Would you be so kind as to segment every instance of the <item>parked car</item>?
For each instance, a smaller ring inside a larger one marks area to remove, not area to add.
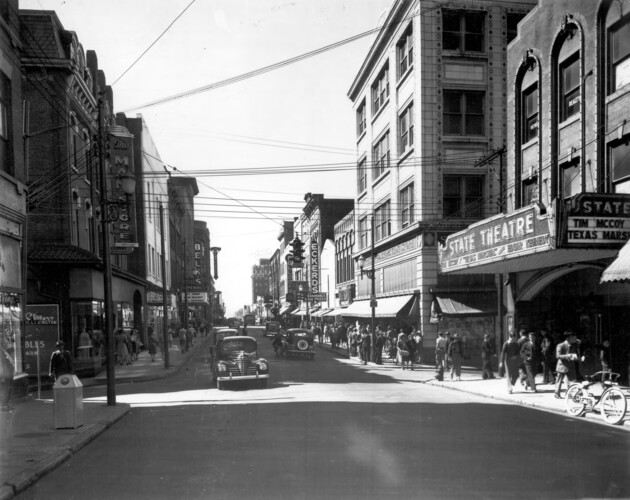
[[[314,343],[314,338],[311,330],[299,328],[293,328],[287,330],[286,336],[288,344],[286,352],[287,357],[304,357],[314,361],[315,356]]]
[[[251,336],[225,336],[216,346],[216,354],[212,374],[213,382],[219,390],[223,390],[227,384],[238,381],[255,381],[260,388],[266,387],[269,376],[269,365],[267,360],[258,356],[257,341]]]
[[[276,333],[280,331],[280,323],[275,321],[267,321],[266,323],[265,332],[265,336],[270,337],[274,337]]]

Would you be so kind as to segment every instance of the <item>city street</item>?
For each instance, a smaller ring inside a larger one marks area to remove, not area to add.
[[[176,376],[152,382],[117,385],[118,402],[132,404],[132,411],[98,438],[18,497],[22,499],[258,498],[629,498],[630,435],[624,430],[437,387],[420,382],[427,379],[428,369],[402,372],[391,366],[364,366],[319,349],[315,361],[275,359],[270,340],[261,337],[258,329],[250,330],[259,340],[260,352],[271,361],[270,388],[220,391],[210,386],[208,367],[200,350]],[[104,387],[86,387],[85,400],[104,399]]]

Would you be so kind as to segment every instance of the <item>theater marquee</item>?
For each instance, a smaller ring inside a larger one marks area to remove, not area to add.
[[[444,245],[440,245],[439,254],[440,268],[442,272],[449,272],[533,254],[538,252],[550,250],[552,246],[552,240],[549,221],[547,216],[540,216],[537,208],[531,206],[509,214],[501,214],[472,225],[465,230],[448,236]]]

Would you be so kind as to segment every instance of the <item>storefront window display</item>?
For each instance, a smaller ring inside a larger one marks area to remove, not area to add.
[[[22,335],[23,331],[21,322],[22,314],[21,296],[19,294],[6,292],[0,292],[0,345],[9,355],[13,361],[14,365],[15,373],[21,373],[23,370]]]
[[[103,306],[101,302],[97,301],[87,301],[85,302],[73,302],[71,307],[72,315],[72,354],[75,359],[89,359],[95,357],[99,357],[104,355],[104,346],[105,342],[102,325],[103,321]]]

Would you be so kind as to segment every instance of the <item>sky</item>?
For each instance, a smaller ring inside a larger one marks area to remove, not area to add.
[[[280,63],[373,30],[390,7],[392,0],[20,0],[20,9],[54,10],[66,30],[75,31],[84,51],[94,50],[114,94],[114,111],[133,117],[142,114],[164,164],[198,180],[199,194],[195,199],[195,219],[207,222],[212,246],[221,247],[216,289],[222,291],[228,317],[252,300],[251,268],[262,258],[270,258],[277,247],[282,222],[300,215],[306,193],[322,193],[327,198],[355,198],[356,120],[347,93],[374,39],[373,34],[249,78],[237,78],[264,67]],[[188,96],[190,90],[211,88]]]

